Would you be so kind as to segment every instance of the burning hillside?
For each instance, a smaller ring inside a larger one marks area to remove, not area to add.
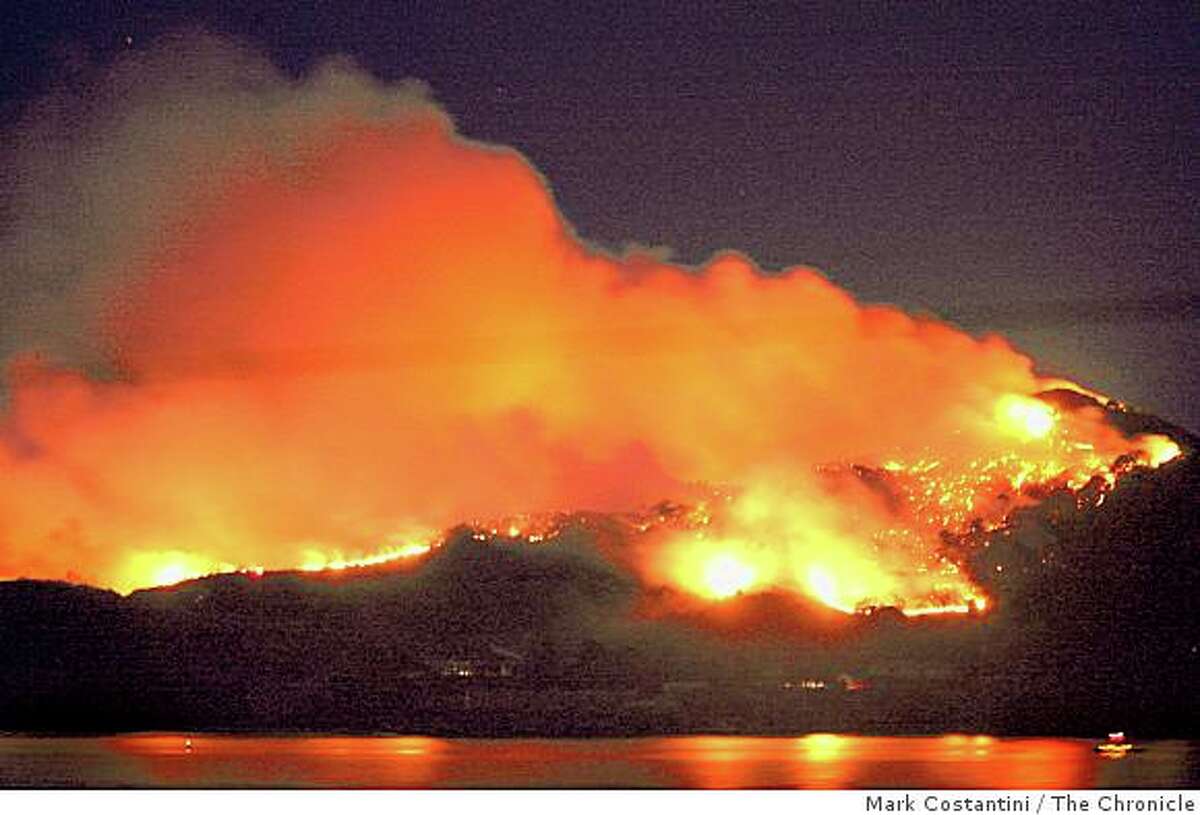
[[[90,265],[62,314],[50,308],[7,370],[8,404],[0,418],[0,576],[64,579],[127,591],[215,572],[340,568],[422,558],[455,524],[468,523],[481,535],[552,545],[562,520],[580,511],[605,514],[622,530],[616,558],[645,588],[668,587],[705,602],[766,590],[798,593],[845,612],[892,605],[909,614],[985,611],[990,601],[947,541],[976,529],[1000,529],[1014,512],[1061,488],[1098,502],[1129,469],[1157,467],[1182,453],[1166,435],[1119,433],[1099,402],[1070,409],[1039,395],[1048,389],[1084,389],[1036,374],[1033,362],[998,337],[974,338],[944,323],[860,303],[812,268],[764,270],[734,253],[690,269],[638,251],[615,256],[583,243],[557,210],[546,183],[519,153],[460,138],[444,114],[417,89],[385,87],[339,66],[292,86],[255,63],[231,75],[227,46],[211,44],[182,71],[119,65],[99,97],[154,76],[129,105],[96,113],[84,133],[54,130],[66,121],[51,104],[33,124],[68,146],[70,185],[39,184],[39,166],[26,166],[10,231],[29,236],[5,261],[32,274],[65,255]],[[44,213],[71,205],[67,187],[94,205],[45,240],[70,244],[56,254],[37,244]],[[200,111],[177,104],[184,92],[211,105]]]

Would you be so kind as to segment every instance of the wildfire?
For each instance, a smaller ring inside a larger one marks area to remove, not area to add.
[[[1093,391],[1037,377],[1033,362],[998,337],[974,338],[936,320],[858,303],[814,268],[761,269],[742,255],[727,252],[692,270],[641,252],[614,256],[577,239],[540,175],[516,152],[468,142],[424,96],[335,72],[316,85],[263,78],[272,106],[245,106],[245,87],[219,83],[206,95],[236,126],[197,142],[181,127],[159,155],[120,141],[138,129],[105,127],[88,155],[106,155],[103,190],[126,170],[130,189],[157,189],[162,197],[137,208],[89,207],[87,229],[57,229],[54,236],[106,235],[104,247],[49,247],[45,257],[104,257],[77,301],[96,306],[80,320],[80,340],[104,376],[23,356],[6,361],[0,444],[0,577],[77,578],[124,591],[222,572],[341,572],[396,563],[421,564],[458,523],[481,545],[553,545],[588,512],[624,535],[619,561],[646,585],[728,603],[753,592],[788,591],[849,614],[891,605],[910,615],[982,612],[991,604],[942,539],[1004,525],[1016,510],[1061,489],[1102,498],[1133,467],[1159,467],[1183,454],[1166,436],[1123,437],[1097,409],[1075,410],[1035,395],[1055,386],[1118,410]],[[181,106],[168,86],[143,95],[137,115],[172,122]],[[20,244],[39,241],[45,225],[14,211]],[[95,172],[94,163],[60,168],[69,179]],[[31,213],[79,210],[44,200]]]
[[[718,600],[733,596],[749,588],[755,582],[756,572],[753,567],[735,556],[727,554],[721,554],[710,559],[704,567],[704,582],[711,595]]]
[[[446,534],[426,531],[390,535],[389,539],[396,542],[366,553],[350,554],[334,548],[327,550],[311,545],[303,549],[298,563],[273,566],[271,571],[299,571],[308,573],[337,572],[369,568],[422,558],[441,546]],[[180,551],[136,553],[128,561],[123,577],[114,588],[126,592],[142,588],[169,586],[190,580],[222,574],[244,574],[260,577],[269,570],[261,565],[242,566],[211,561]],[[561,513],[541,515],[526,514],[475,525],[472,538],[479,542],[502,541],[529,545],[555,541],[571,517]],[[729,594],[735,594],[746,586],[736,586]],[[713,579],[720,584],[722,577],[715,574]]]
[[[1055,428],[1057,416],[1054,410],[1048,405],[1035,399],[1021,396],[1009,395],[998,400],[996,411],[1000,426],[1007,432],[1014,433],[1019,437],[1028,440],[1044,439]]]
[[[1151,468],[1157,468],[1182,456],[1182,451],[1180,447],[1173,439],[1160,435],[1143,436],[1144,441],[1143,448],[1139,453],[1142,461]]]
[[[690,509],[682,506],[640,516],[635,527],[643,534],[658,534],[667,553],[656,574],[700,597],[718,600],[757,590],[779,589],[799,592],[841,613],[869,613],[877,607],[893,606],[907,616],[983,613],[991,606],[986,595],[968,576],[956,556],[939,544],[942,534],[961,535],[972,529],[997,530],[1008,524],[1014,509],[1034,503],[1048,490],[1063,489],[1077,492],[1091,483],[1099,486],[1099,502],[1131,466],[1157,467],[1183,454],[1177,443],[1161,435],[1145,435],[1129,439],[1097,430],[1088,420],[1062,415],[1040,399],[1008,394],[997,401],[994,416],[997,438],[1014,440],[982,458],[945,459],[927,455],[908,461],[893,457],[877,467],[836,465],[817,468],[834,489],[844,494],[849,483],[860,489],[865,483],[883,504],[860,503],[858,521],[848,525],[844,517],[832,517],[810,494],[760,487],[735,493],[718,494]],[[820,491],[821,484],[806,483],[807,491]]]
[[[411,543],[397,547],[390,547],[368,555],[356,557],[347,557],[339,553],[328,555],[316,550],[308,550],[300,570],[309,572],[330,571],[340,571],[348,569],[376,566],[417,557],[430,553],[433,543]]]
[[[848,613],[853,613],[855,610],[854,606],[846,604],[838,590],[836,581],[824,567],[814,566],[808,570],[807,579],[807,586],[814,597],[831,608]]]
[[[1183,455],[1178,443],[1162,435],[1143,435],[1108,450],[1109,458],[1100,455],[1094,443],[1077,440],[1070,422],[1048,405],[1032,397],[1006,396],[998,401],[994,417],[1000,432],[1016,439],[1020,447],[989,458],[954,462],[926,456],[908,462],[894,457],[875,468],[819,467],[825,477],[877,478],[893,502],[885,522],[851,531],[827,528],[828,514],[793,495],[767,488],[713,490],[693,504],[665,504],[624,515],[626,534],[651,538],[660,549],[658,577],[712,602],[769,589],[797,591],[841,613],[869,613],[881,606],[893,606],[909,617],[981,613],[989,608],[988,598],[935,542],[941,533],[961,534],[973,525],[989,530],[1003,528],[1015,507],[1030,503],[1029,492],[1054,487],[1077,490],[1098,479],[1101,501],[1130,463],[1154,469]],[[118,587],[125,590],[170,584],[221,573],[264,574],[264,566],[236,566],[179,550],[132,554]],[[299,564],[280,568],[309,572],[339,572],[422,558],[440,545],[442,538],[427,530],[388,536],[392,543],[370,553],[354,554],[312,546],[303,550]],[[529,544],[553,543],[573,519],[568,513],[527,513],[474,524],[476,542],[501,541]]]
[[[140,552],[130,557],[120,579],[113,587],[127,593],[137,589],[168,586],[191,580],[223,574],[242,574],[261,578],[268,570],[264,565],[241,565],[212,561],[197,555],[178,551]],[[299,565],[275,567],[276,571],[334,572],[373,567],[418,558],[429,553],[439,542],[431,540],[387,546],[370,554],[348,555],[335,550],[327,553],[316,549],[306,549]]]

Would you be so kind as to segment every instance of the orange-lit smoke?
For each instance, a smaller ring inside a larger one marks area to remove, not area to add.
[[[983,607],[987,601],[938,547],[939,530],[962,531],[977,517],[997,524],[1022,498],[1024,482],[1085,481],[1124,453],[1146,449],[1146,464],[1169,459],[1169,440],[1127,441],[1094,414],[1063,414],[1030,396],[1044,387],[1027,359],[998,337],[977,339],[931,319],[915,319],[890,307],[862,306],[816,271],[800,267],[769,273],[733,253],[693,270],[637,254],[617,258],[580,242],[558,211],[544,181],[518,153],[462,140],[436,106],[419,100],[379,111],[304,103],[328,91],[299,86],[277,88],[270,132],[287,138],[261,145],[262,128],[243,126],[231,148],[186,177],[155,227],[154,245],[110,261],[88,331],[105,372],[96,376],[22,356],[8,363],[8,406],[0,427],[0,575],[80,579],[121,590],[236,568],[310,568],[422,554],[454,523],[574,509],[627,512],[665,499],[694,501],[699,484],[714,488],[687,523],[646,528],[638,566],[641,578],[717,599],[768,587],[797,590],[839,609],[894,603],[912,612]],[[358,95],[386,99],[390,92],[346,71]]]

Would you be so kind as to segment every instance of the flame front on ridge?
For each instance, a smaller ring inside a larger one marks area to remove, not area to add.
[[[338,68],[309,83],[260,76],[254,89],[220,71],[206,95],[231,121],[219,139],[174,132],[157,155],[125,128],[98,130],[96,154],[128,172],[129,189],[157,189],[161,198],[129,215],[119,204],[94,208],[96,234],[121,233],[85,288],[87,363],[73,366],[26,355],[6,361],[6,400],[0,415],[0,576],[68,579],[126,590],[222,571],[341,571],[434,558],[444,530],[466,522],[482,540],[553,546],[561,518],[582,511],[606,514],[628,540],[628,567],[642,583],[721,604],[758,592],[789,591],[846,612],[890,604],[911,615],[984,610],[990,603],[940,538],[998,525],[1055,489],[1111,488],[1130,467],[1158,467],[1182,454],[1177,442],[1162,436],[1123,437],[1096,408],[1066,412],[1036,395],[1048,387],[1030,360],[997,336],[975,338],[939,321],[861,303],[813,268],[764,269],[730,251],[692,269],[644,252],[607,253],[581,241],[559,212],[543,178],[517,152],[463,140],[442,111],[418,93]],[[164,75],[141,99],[138,118],[173,121],[187,101]],[[67,163],[60,172],[86,186],[93,165]],[[14,225],[37,235],[37,220]]]

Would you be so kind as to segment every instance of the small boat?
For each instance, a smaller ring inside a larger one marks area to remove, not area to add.
[[[1097,753],[1107,757],[1119,758],[1141,749],[1126,739],[1123,731],[1109,733],[1106,740],[1095,745],[1093,749]]]

